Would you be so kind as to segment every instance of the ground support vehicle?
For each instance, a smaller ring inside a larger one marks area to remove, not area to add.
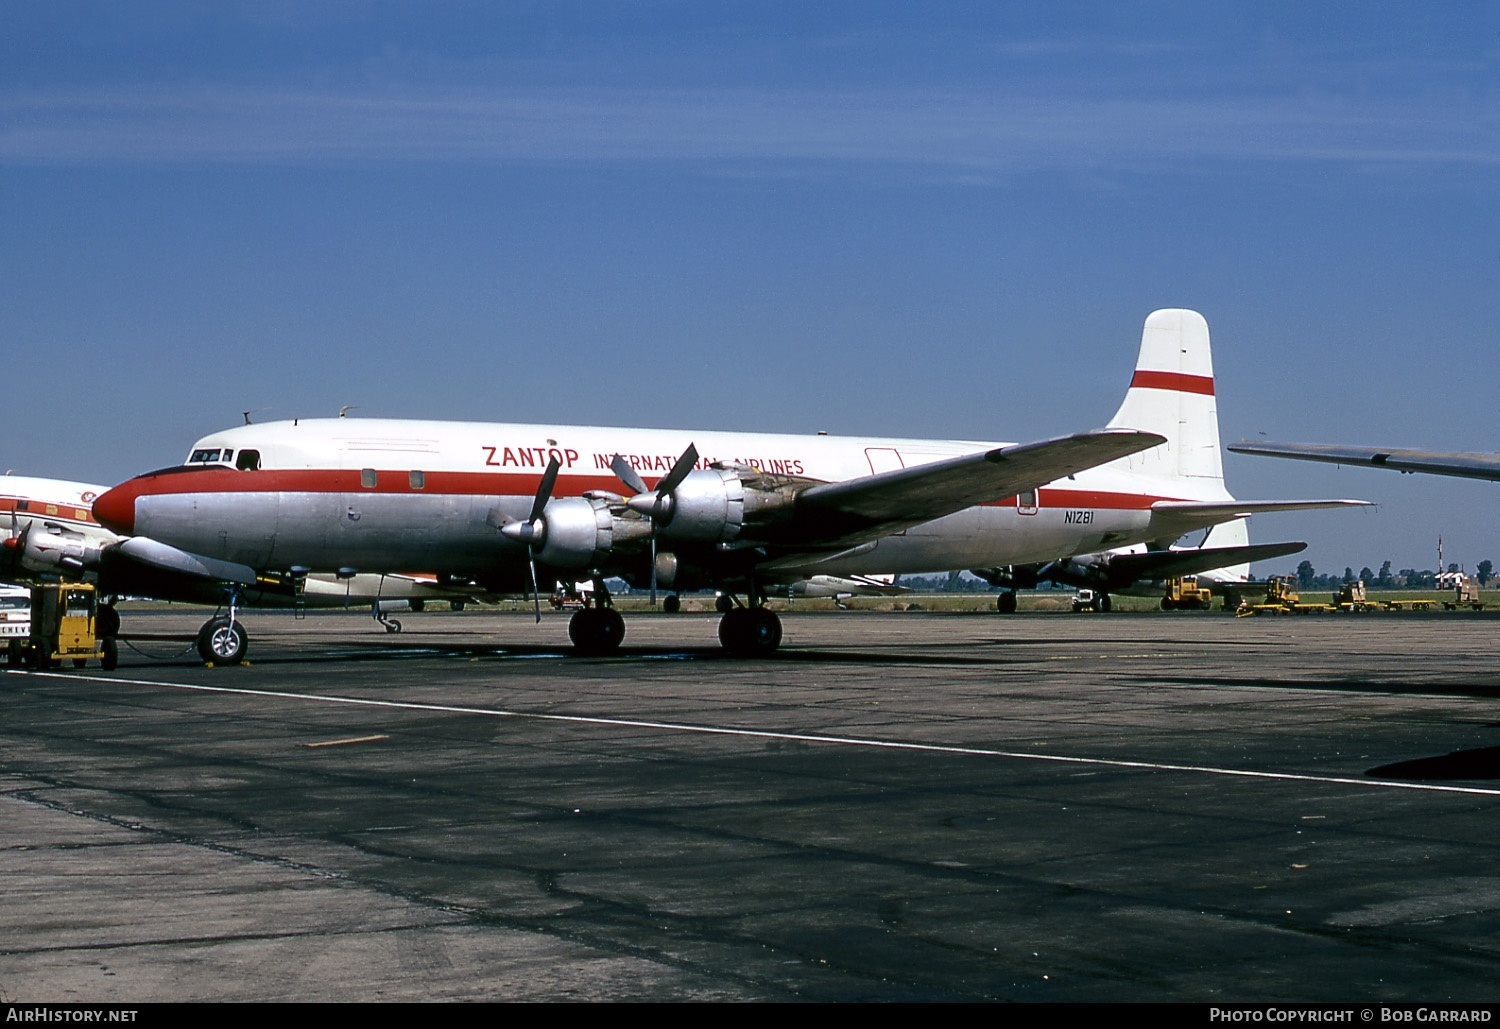
[[[1206,610],[1211,606],[1213,595],[1209,588],[1199,586],[1196,575],[1167,578],[1164,595],[1161,604],[1162,610]]]
[[[1108,594],[1085,588],[1079,590],[1072,599],[1071,608],[1074,613],[1080,613],[1085,611],[1106,612],[1110,610],[1111,606],[1110,599]]]
[[[112,670],[118,664],[118,648],[113,629],[118,623],[111,608],[101,607],[93,584],[70,582],[49,582],[31,587],[31,621],[29,638],[20,655],[20,663],[42,668],[54,668],[69,659],[75,667],[83,667],[89,659],[98,659],[105,670]]]
[[[30,591],[22,586],[0,585],[0,643],[4,644],[7,664],[13,666],[19,664],[23,653],[28,643],[30,634],[31,608]]]

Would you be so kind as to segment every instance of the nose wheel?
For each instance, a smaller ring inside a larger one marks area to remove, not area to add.
[[[240,623],[229,617],[217,617],[202,625],[197,638],[197,648],[201,658],[206,664],[223,665],[236,665],[242,662],[248,646],[248,637]]]

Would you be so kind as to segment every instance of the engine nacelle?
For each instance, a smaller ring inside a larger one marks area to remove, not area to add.
[[[562,569],[583,569],[596,567],[605,562],[613,548],[627,542],[646,539],[650,533],[650,525],[642,518],[621,518],[613,512],[611,502],[603,497],[567,497],[550,500],[545,506],[532,545],[532,553],[539,563]]]
[[[691,472],[667,495],[646,494],[631,499],[626,505],[653,518],[661,536],[674,540],[700,542],[728,542],[737,538],[744,527],[762,524],[790,511],[796,495],[796,484],[764,476],[750,466],[717,463],[707,468]]]
[[[657,585],[664,589],[684,591],[704,588],[715,584],[715,578],[709,575],[707,569],[697,562],[683,560],[674,553],[668,552],[659,552],[656,558],[655,568]]]
[[[87,569],[97,568],[101,559],[102,541],[52,523],[38,524],[34,522],[18,541],[19,547],[18,562],[21,569],[36,573],[77,573]]]
[[[694,541],[729,541],[737,537],[744,522],[745,508],[745,492],[743,483],[736,471],[726,468],[711,467],[689,473],[667,500],[666,509],[657,518],[660,534],[671,539]]]

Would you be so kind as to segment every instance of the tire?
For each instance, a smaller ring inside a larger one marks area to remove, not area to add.
[[[1099,594],[1096,599],[1095,604],[1096,611],[1103,613],[1109,612],[1112,608],[1112,604],[1111,597],[1107,594]]]
[[[95,623],[96,636],[100,638],[106,638],[118,636],[121,625],[121,620],[118,611],[111,605],[102,605],[97,609]]]
[[[715,603],[715,609],[720,613],[727,613],[734,609],[735,605],[732,595],[720,593],[716,598]]]
[[[107,637],[102,643],[101,666],[104,671],[111,671],[117,669],[119,654],[117,642],[113,637]]]
[[[226,617],[217,617],[204,624],[198,635],[197,646],[200,656],[207,665],[236,665],[241,663],[248,648],[248,638],[241,624]]]
[[[681,601],[677,594],[670,594],[663,601],[663,611],[670,614],[678,613],[681,608]]]
[[[586,656],[601,656],[611,654],[618,650],[624,638],[625,628],[623,617],[612,608],[585,608],[575,612],[569,622],[568,633],[577,653]]]
[[[721,644],[732,656],[753,658],[770,656],[777,650],[782,638],[782,629],[779,617],[767,608],[757,607],[753,608],[737,608],[725,613],[720,623],[719,634]]]
[[[455,600],[450,603],[450,610],[454,612],[462,612],[465,606],[465,602],[461,600]]]
[[[997,598],[996,605],[997,611],[1002,614],[1012,614],[1016,612],[1018,604],[1017,597],[1015,591],[1006,591],[999,594]]]
[[[415,613],[422,613],[425,609],[425,600],[421,599],[412,599],[408,601],[409,609]]]

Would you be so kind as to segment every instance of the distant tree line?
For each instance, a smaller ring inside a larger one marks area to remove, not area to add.
[[[1309,560],[1304,560],[1297,566],[1296,575],[1299,587],[1306,589],[1335,589],[1356,579],[1363,580],[1368,587],[1376,589],[1430,589],[1436,586],[1436,572],[1429,570],[1402,569],[1393,573],[1389,559],[1383,563],[1378,574],[1365,565],[1356,575],[1351,567],[1346,567],[1342,574],[1318,574]],[[1495,577],[1493,562],[1484,559],[1476,566],[1474,577],[1482,587]],[[1447,565],[1447,572],[1458,572],[1461,568],[1456,562]]]

